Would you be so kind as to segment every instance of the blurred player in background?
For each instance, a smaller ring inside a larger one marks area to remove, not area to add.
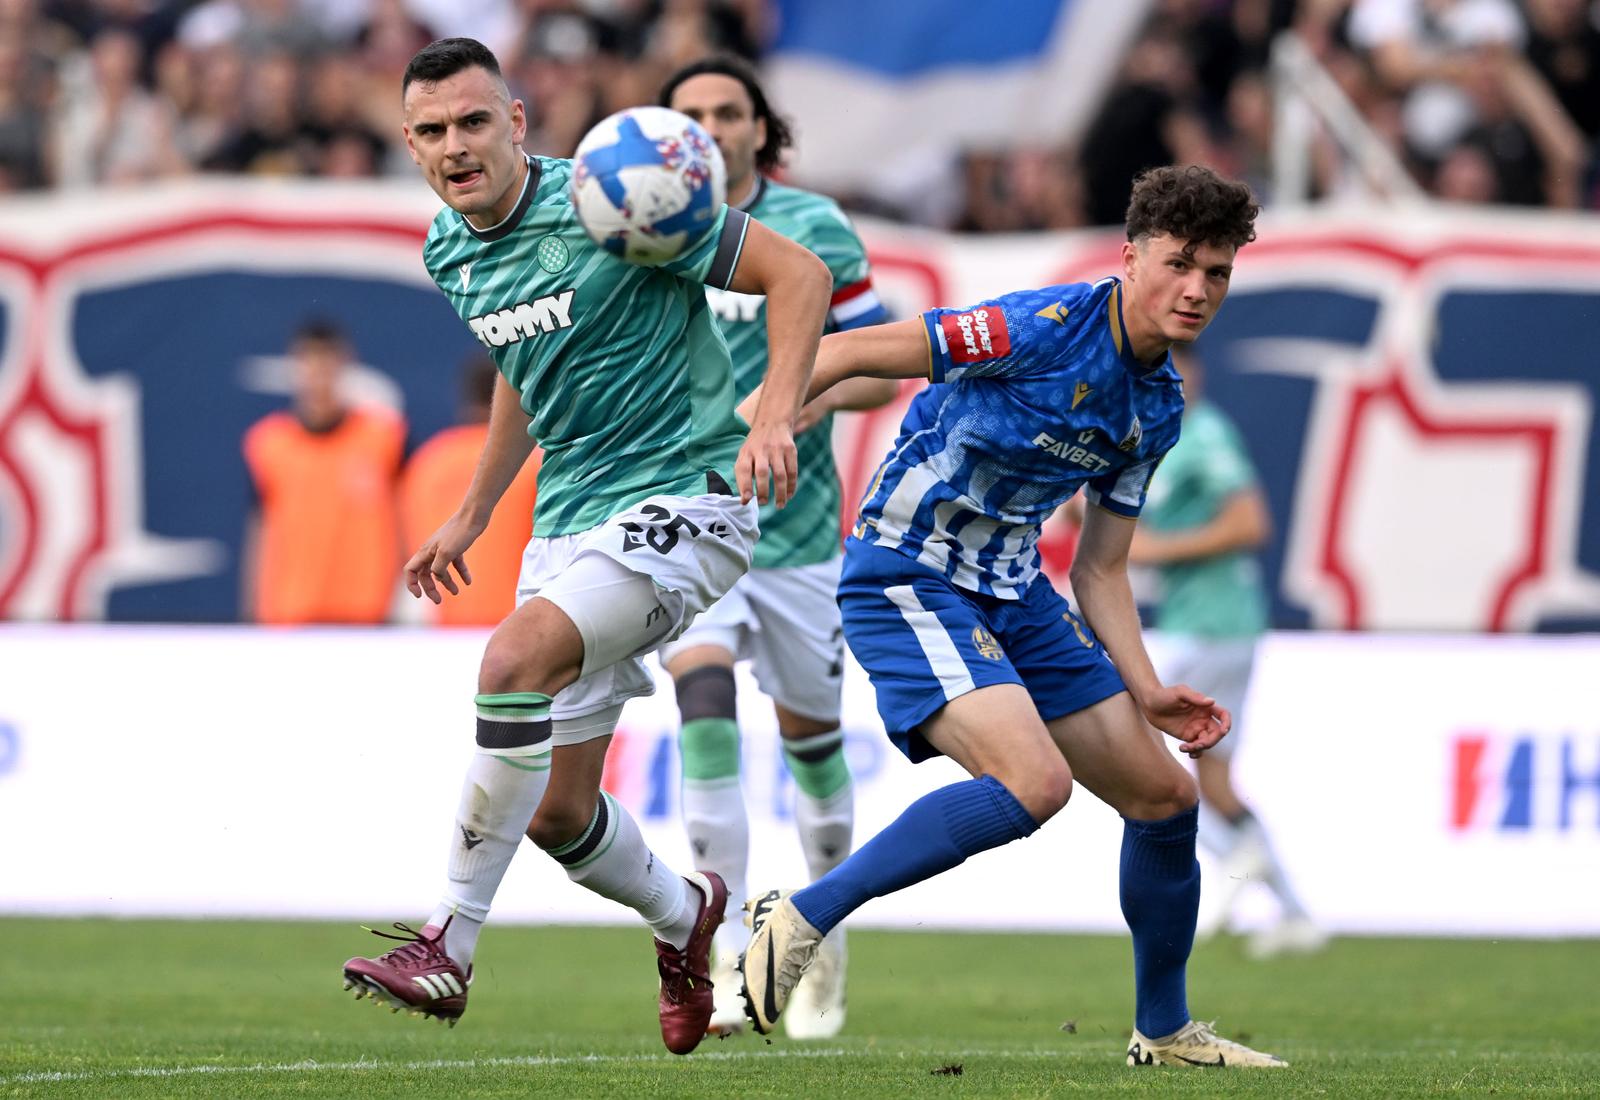
[[[757,681],[774,702],[785,760],[796,783],[795,821],[812,880],[827,872],[850,852],[855,802],[840,723],[844,642],[835,595],[839,576],[841,491],[831,442],[834,411],[876,408],[895,398],[898,387],[893,379],[855,378],[836,386],[806,407],[796,427],[800,479],[796,494],[784,508],[764,507],[751,571],[661,654],[676,683],[682,722],[683,814],[697,870],[719,872],[736,900],[745,897],[750,825],[740,785],[740,735],[736,722],[734,663],[751,657]],[[788,126],[773,111],[751,67],[735,58],[718,57],[688,65],[665,81],[659,102],[697,120],[718,143],[728,171],[728,202],[821,257],[834,277],[828,328],[837,331],[879,323],[887,317],[873,288],[865,249],[836,202],[769,179],[791,142]],[[835,1035],[844,1023],[844,929],[838,927],[825,941],[814,966],[791,1000],[784,1024],[793,1038],[823,1038]],[[767,367],[766,305],[760,297],[709,288],[708,298],[733,360],[736,391],[741,398],[759,385]],[[745,1021],[736,964],[748,936],[741,922],[729,921],[716,934],[714,1034],[741,1030]]]
[[[1145,650],[1127,575],[1128,550],[1151,476],[1178,436],[1184,400],[1168,349],[1197,338],[1226,297],[1237,250],[1254,238],[1255,203],[1248,188],[1200,167],[1168,168],[1141,175],[1128,208],[1121,278],[1014,293],[965,310],[933,309],[917,319],[826,337],[809,391],[813,398],[841,379],[862,375],[932,380],[908,410],[899,438],[870,485],[847,546],[839,594],[847,642],[871,676],[889,737],[914,763],[944,753],[973,777],[927,794],[822,879],[794,893],[773,890],[749,902],[753,935],[742,965],[748,1013],[760,1032],[771,1031],[824,935],[861,904],[951,869],[978,853],[1027,836],[1066,805],[1075,777],[1124,817],[1119,893],[1134,945],[1136,1004],[1129,1064],[1283,1066],[1283,1061],[1222,1038],[1188,1013],[1186,975],[1200,897],[1196,783],[1149,726],[1171,734],[1190,754],[1203,753],[1225,735],[1232,717],[1211,696],[1160,681]],[[1038,526],[1082,487],[1090,504],[1071,574],[1081,618],[1038,572]]]
[[[1226,925],[1243,884],[1259,879],[1274,893],[1282,910],[1278,923],[1253,935],[1246,948],[1257,957],[1321,948],[1325,938],[1294,893],[1261,824],[1233,787],[1230,768],[1238,747],[1238,718],[1246,696],[1258,639],[1267,627],[1267,595],[1256,553],[1270,537],[1271,521],[1257,477],[1237,429],[1217,407],[1203,398],[1203,366],[1192,353],[1172,356],[1185,384],[1181,439],[1168,453],[1153,484],[1129,550],[1130,563],[1155,567],[1162,587],[1154,625],[1162,632],[1164,645],[1159,666],[1165,680],[1192,684],[1213,696],[1236,717],[1233,733],[1194,761],[1200,796],[1199,840],[1219,859],[1216,897],[1207,899],[1209,911],[1202,935]]]
[[[434,435],[410,458],[402,477],[400,503],[405,546],[420,546],[452,516],[465,496],[484,448],[498,372],[492,359],[480,355],[462,364],[461,422]],[[435,623],[451,626],[496,625],[514,610],[521,553],[530,538],[540,455],[536,449],[516,475],[475,546],[472,584],[439,605],[426,604]]]
[[[290,357],[292,408],[270,414],[248,429],[242,446],[260,512],[246,537],[243,559],[244,618],[267,624],[377,624],[387,620],[401,560],[396,511],[396,489],[405,443],[406,425],[399,415],[383,407],[351,405],[343,390],[352,351],[344,332],[330,320],[312,319],[303,324],[292,339]]]
[[[345,986],[418,1014],[454,1020],[464,1012],[478,935],[525,829],[575,882],[637,911],[655,933],[662,1038],[671,1052],[688,1053],[704,1038],[713,1007],[708,955],[727,897],[716,874],[676,875],[647,847],[634,819],[599,786],[607,748],[625,699],[653,690],[641,657],[671,639],[746,572],[757,533],[757,503],[785,503],[795,486],[794,430],[831,293],[830,274],[811,253],[724,204],[701,238],[661,268],[632,265],[591,244],[568,197],[572,162],[525,154],[525,104],[511,98],[494,55],[475,40],[454,38],[427,45],[408,64],[402,83],[406,141],[425,178],[445,203],[424,244],[425,266],[460,315],[489,348],[500,372],[481,462],[459,510],[412,557],[404,569],[410,592],[437,602],[472,581],[466,556],[538,439],[544,451],[533,537],[524,554],[517,609],[491,635],[478,674],[476,751],[463,784],[441,899],[420,934],[400,925],[402,945],[375,959],[351,958],[344,966]],[[731,363],[706,306],[705,285],[767,295],[770,348],[766,398],[743,426],[735,415]],[[378,775],[352,777],[352,788],[404,813],[420,777],[395,760]]]

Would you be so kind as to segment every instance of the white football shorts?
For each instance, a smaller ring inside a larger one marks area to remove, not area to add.
[[[1194,635],[1163,634],[1153,655],[1163,683],[1169,685],[1183,683],[1214,698],[1233,714],[1234,727],[1209,754],[1230,759],[1239,743],[1242,725],[1242,715],[1255,658],[1256,638],[1211,638]]]
[[[692,646],[713,645],[732,653],[736,659],[750,659],[760,689],[786,709],[819,722],[838,723],[845,646],[836,596],[842,559],[837,558],[804,566],[749,570],[730,591],[661,652],[664,661]]]
[[[584,642],[584,659],[580,679],[554,695],[551,712],[554,745],[572,744],[610,734],[625,700],[654,692],[653,681],[641,658],[676,637],[747,572],[758,533],[758,506],[740,503],[737,497],[709,494],[689,497],[653,496],[591,530],[560,536],[532,538],[525,549],[517,590],[517,606],[536,596],[550,600],[574,621]]]

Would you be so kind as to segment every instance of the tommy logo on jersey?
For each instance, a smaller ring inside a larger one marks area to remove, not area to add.
[[[966,364],[1002,358],[1010,354],[1011,342],[1003,311],[996,307],[982,307],[965,312],[944,315],[939,320],[953,363]]]
[[[719,320],[732,323],[739,322],[749,323],[759,320],[766,299],[764,295],[756,295],[724,290],[708,286],[706,290],[706,298],[709,309]]]
[[[501,347],[572,326],[571,310],[575,289],[568,289],[556,295],[544,296],[510,307],[469,318],[467,322],[473,333],[487,347]]]

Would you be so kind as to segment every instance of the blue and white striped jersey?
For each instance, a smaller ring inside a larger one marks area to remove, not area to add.
[[[1120,280],[1103,281],[1015,292],[969,308],[930,310],[922,316],[930,350],[930,386],[912,401],[894,447],[869,485],[850,542],[891,548],[941,573],[959,588],[1007,599],[1019,598],[1039,572],[1036,544],[1041,523],[1082,486],[1090,502],[1129,518],[1139,515],[1154,468],[1179,435],[1183,402],[1181,380],[1166,356],[1153,368],[1134,359],[1122,317]]]

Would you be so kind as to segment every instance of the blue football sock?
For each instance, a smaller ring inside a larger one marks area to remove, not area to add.
[[[1193,944],[1200,894],[1200,870],[1195,855],[1198,810],[1194,807],[1157,822],[1126,819],[1120,865],[1120,896],[1122,911],[1132,933],[1135,967],[1137,1029],[1148,1038],[1166,1037],[1190,1022],[1186,997],[1186,964]]]
[[[824,935],[867,900],[891,893],[959,865],[969,856],[1033,834],[1039,825],[1004,785],[989,775],[937,789],[914,802],[893,822],[818,881],[794,894],[792,900],[806,920]]]

